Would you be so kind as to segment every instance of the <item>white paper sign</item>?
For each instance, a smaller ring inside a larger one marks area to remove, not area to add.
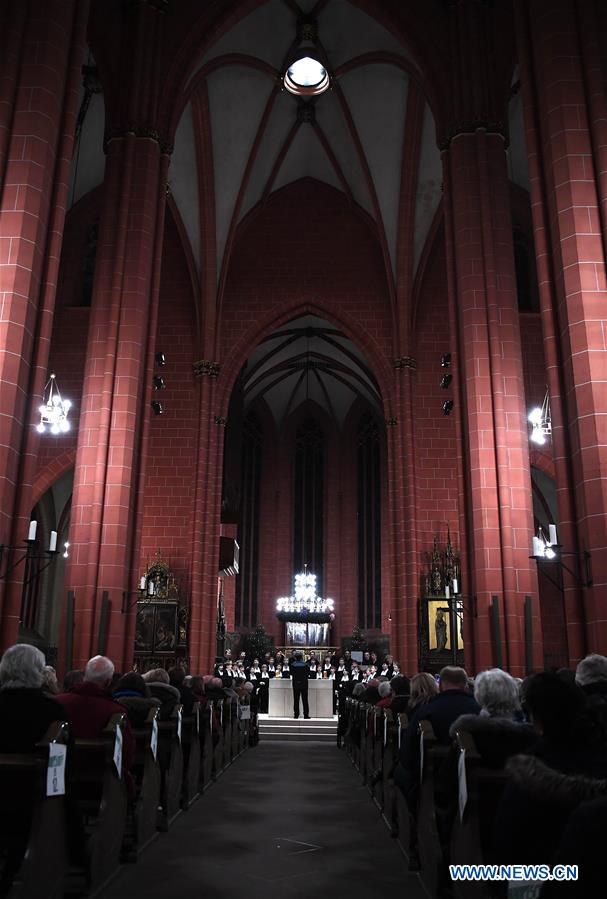
[[[155,760],[157,760],[158,738],[158,723],[155,717],[152,724],[152,728],[150,744],[153,755]]]
[[[115,737],[113,758],[119,778],[122,776],[122,760],[123,738],[121,726],[119,724],[116,728]]]
[[[209,723],[211,734],[213,730],[213,708],[211,703],[209,706]]]
[[[239,711],[239,716],[241,720],[250,720],[250,706],[246,705],[241,705]]]
[[[49,756],[47,770],[47,785],[46,796],[65,795],[65,769],[67,750],[67,745],[55,743],[49,743]]]
[[[465,750],[461,750],[458,761],[458,781],[459,787],[458,791],[459,795],[459,809],[460,821],[462,821],[464,812],[467,802],[468,795],[467,792],[467,786],[465,762]]]
[[[398,724],[398,748],[400,751],[401,744],[401,740],[402,724],[400,719],[399,717]]]
[[[223,714],[224,708],[223,701],[220,705],[220,725],[222,729],[223,727]]]
[[[420,732],[420,746],[419,753],[420,775],[420,783],[423,779],[424,754],[424,739],[423,734],[424,733]]]
[[[183,709],[179,708],[177,714],[177,736],[180,743],[181,743],[182,731],[182,710]]]
[[[387,744],[388,734],[388,721],[387,717],[384,717],[384,748]]]
[[[195,724],[195,734],[199,736],[200,730],[200,707],[198,706],[196,707]]]

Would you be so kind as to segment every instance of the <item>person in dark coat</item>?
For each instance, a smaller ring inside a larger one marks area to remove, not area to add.
[[[582,802],[572,814],[564,831],[559,845],[550,862],[554,865],[576,865],[578,869],[578,881],[552,881],[544,883],[540,892],[540,899],[559,899],[563,896],[567,899],[584,899],[588,897],[601,895],[605,888],[604,871],[605,822],[607,818],[607,797]]]
[[[505,788],[496,815],[493,841],[498,863],[549,863],[559,843],[571,813],[581,802],[607,795],[607,745],[603,731],[589,713],[583,691],[550,671],[528,676],[523,685],[523,703],[539,738],[527,755],[516,755],[506,765],[511,777]]]
[[[108,691],[114,672],[114,664],[105,656],[95,656],[89,660],[85,668],[84,680],[74,685],[69,692],[58,694],[57,700],[65,709],[69,718],[72,733],[76,739],[87,739],[99,737],[113,715],[126,713],[125,707],[115,702]],[[135,755],[135,741],[127,718],[123,732],[122,762],[124,771],[128,771],[133,763]]]
[[[158,699],[161,703],[159,716],[161,720],[165,721],[171,718],[176,705],[180,704],[181,698],[179,690],[170,684],[168,672],[160,667],[146,672],[143,676],[152,696]]]
[[[585,696],[590,714],[607,736],[607,657],[596,654],[587,655],[578,665],[575,674],[575,682],[582,690]]]
[[[181,666],[175,666],[168,670],[169,679],[169,683],[176,688],[179,692],[184,715],[191,715],[195,699],[190,686],[185,682],[186,674],[184,670]]]
[[[420,778],[420,743],[418,727],[421,721],[426,720],[431,724],[438,743],[449,744],[451,739],[449,731],[451,726],[456,719],[465,714],[477,714],[481,711],[478,703],[467,691],[467,674],[463,668],[448,666],[440,671],[440,691],[436,697],[426,704],[419,707],[411,717],[399,753],[399,765],[395,773],[395,781],[404,793],[408,803],[416,804],[416,796]]]
[[[45,658],[40,649],[28,644],[16,644],[6,650],[0,663],[0,717],[2,724],[0,731],[0,753],[32,753],[52,723],[67,720],[67,714],[61,704],[43,693]],[[27,846],[32,817],[32,799],[27,794],[28,781],[24,784],[18,777],[5,784],[2,799],[2,814],[0,818],[0,853],[3,857],[3,862],[0,866],[0,895],[6,895],[21,865]]]
[[[304,660],[302,651],[297,651],[294,656],[290,666],[290,671],[292,680],[294,708],[294,718],[298,720],[299,716],[300,697],[303,705],[304,718],[309,720],[310,716],[309,712],[308,693],[309,667]]]
[[[141,675],[132,670],[120,678],[113,691],[113,698],[126,709],[131,726],[138,728],[144,725],[148,716],[150,709],[160,708],[161,704],[160,700],[152,696],[146,683]]]
[[[393,677],[390,683],[393,693],[391,702],[389,707],[394,715],[406,712],[408,707],[410,696],[410,683],[409,678],[403,675],[398,675]]]

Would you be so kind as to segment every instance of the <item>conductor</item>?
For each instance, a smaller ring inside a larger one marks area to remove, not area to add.
[[[304,718],[309,720],[308,687],[308,681],[310,674],[309,665],[305,663],[302,651],[295,651],[290,667],[293,688],[294,710],[294,718],[299,719],[299,702],[301,697],[303,704]]]

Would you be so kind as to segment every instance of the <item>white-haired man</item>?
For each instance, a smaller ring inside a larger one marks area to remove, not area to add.
[[[126,713],[126,709],[112,699],[109,689],[114,672],[114,665],[108,657],[98,655],[90,659],[86,666],[83,681],[73,685],[69,692],[58,694],[57,699],[67,711],[74,737],[85,739],[99,737],[113,714]],[[128,770],[133,763],[135,752],[135,741],[127,718],[123,733],[123,769]]]
[[[582,689],[586,696],[589,710],[595,720],[607,735],[607,657],[597,654],[590,654],[578,663],[575,679],[578,686]]]

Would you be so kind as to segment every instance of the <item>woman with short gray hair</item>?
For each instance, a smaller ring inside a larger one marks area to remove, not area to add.
[[[45,657],[37,647],[27,644],[17,644],[5,650],[0,663],[0,718],[3,723],[0,733],[0,752],[5,753],[31,752],[45,734],[50,724],[56,721],[66,720],[66,715],[62,706],[43,692],[43,682],[45,663]]]

